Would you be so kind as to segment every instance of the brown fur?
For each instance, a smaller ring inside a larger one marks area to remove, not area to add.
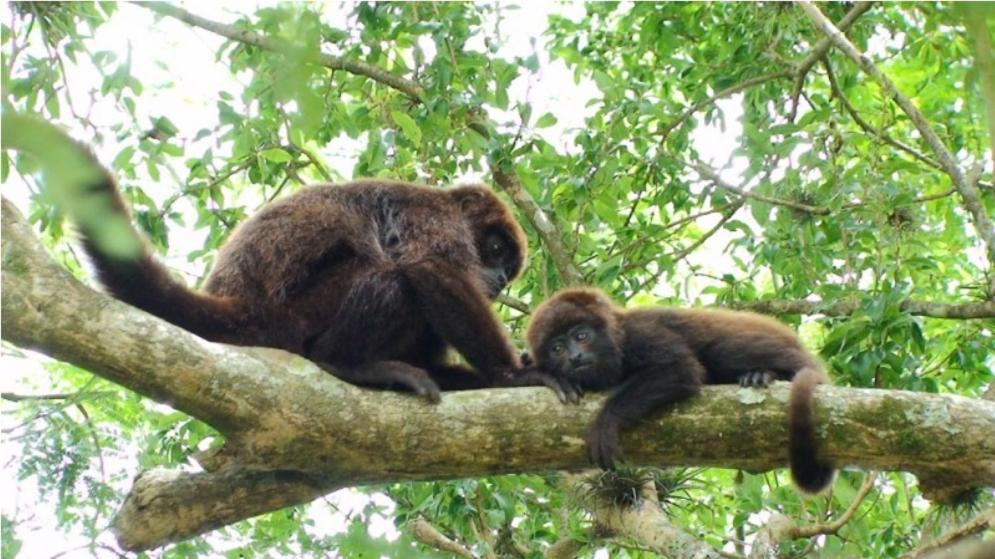
[[[793,331],[774,319],[753,313],[724,310],[656,307],[628,310],[619,308],[602,292],[592,289],[569,289],[560,292],[537,308],[528,327],[527,340],[538,368],[576,389],[614,390],[588,434],[588,450],[593,462],[610,469],[621,456],[618,440],[620,430],[631,426],[667,404],[695,395],[703,384],[739,383],[744,386],[765,386],[774,379],[794,380],[790,406],[790,462],[794,481],[805,492],[818,492],[832,482],[833,466],[816,459],[813,407],[813,388],[826,381],[820,362],[803,348]]]
[[[203,292],[194,292],[175,280],[147,250],[136,260],[119,260],[100,251],[83,228],[84,245],[96,267],[99,279],[116,297],[212,341],[281,348],[311,358],[340,378],[358,384],[380,386],[401,385],[435,401],[441,389],[476,388],[501,382],[522,366],[503,328],[490,309],[490,301],[524,266],[527,243],[523,232],[508,208],[492,191],[479,185],[437,189],[402,182],[364,180],[346,184],[313,186],[270,204],[239,226],[220,250]],[[114,181],[108,176],[92,193],[105,196],[118,212],[128,214]],[[444,362],[450,345],[460,352],[477,371]]]

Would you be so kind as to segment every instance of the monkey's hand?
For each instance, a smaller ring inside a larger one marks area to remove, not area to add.
[[[757,370],[753,371],[749,371],[741,375],[739,379],[739,385],[742,387],[749,387],[766,388],[775,380],[776,376],[773,371],[765,370]]]
[[[520,355],[520,359],[522,366],[527,368],[535,366],[535,363],[529,351],[522,351]]]
[[[582,388],[571,381],[554,376],[536,369],[528,360],[529,366],[515,373],[501,376],[500,386],[545,386],[552,389],[562,403],[578,403],[583,393]],[[526,362],[525,358],[527,354],[523,354],[523,362]]]
[[[617,464],[625,460],[619,442],[619,436],[621,425],[619,418],[606,410],[602,410],[586,436],[586,443],[589,460],[594,464],[605,470],[614,470]]]

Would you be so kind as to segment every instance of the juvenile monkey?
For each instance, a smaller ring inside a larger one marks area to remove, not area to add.
[[[593,289],[570,289],[558,293],[538,307],[527,329],[527,341],[537,368],[561,381],[569,395],[577,395],[583,390],[614,390],[589,431],[587,444],[590,460],[605,469],[611,469],[620,458],[619,433],[665,405],[694,396],[703,384],[734,384],[764,387],[775,379],[793,380],[790,401],[790,467],[795,484],[805,492],[818,493],[833,480],[834,466],[817,458],[813,412],[813,390],[826,380],[820,362],[803,348],[793,331],[773,319],[749,312],[658,307],[627,310],[619,308],[604,293]]]

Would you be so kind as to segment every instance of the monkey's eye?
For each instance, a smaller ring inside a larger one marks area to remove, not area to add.
[[[493,240],[488,243],[487,248],[488,252],[492,255],[499,255],[503,252],[504,248],[503,243],[499,240]]]
[[[590,336],[590,334],[586,331],[580,331],[576,333],[575,332],[574,338],[578,341],[586,341]]]
[[[564,345],[560,343],[556,343],[551,347],[551,351],[554,355],[558,355],[562,353],[564,350]]]

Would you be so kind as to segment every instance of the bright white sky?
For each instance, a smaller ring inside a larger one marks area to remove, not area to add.
[[[90,46],[93,51],[111,51],[122,61],[131,50],[132,72],[145,87],[138,101],[139,126],[148,128],[149,116],[167,115],[179,128],[181,137],[192,138],[199,129],[217,122],[216,102],[220,91],[239,92],[247,80],[232,76],[225,63],[215,61],[215,54],[223,41],[216,35],[167,18],[156,21],[152,12],[123,2],[111,20],[100,28]],[[523,2],[515,15],[506,7],[502,31],[506,36],[499,56],[530,55],[530,38],[538,38],[541,73],[517,80],[509,92],[511,101],[528,99],[534,105],[534,119],[549,111],[558,117],[558,125],[537,131],[558,149],[569,150],[574,129],[582,127],[591,110],[584,106],[597,92],[592,83],[573,84],[572,74],[560,60],[552,64],[541,47],[548,14],[556,12],[575,19],[583,15],[582,5]],[[40,498],[34,483],[14,481],[20,444],[4,444],[0,456],[3,466],[3,515],[19,519],[17,537],[24,541],[21,557],[50,557],[62,551],[65,558],[92,557],[88,550],[68,551],[88,543],[82,536],[67,534],[55,527],[54,507],[49,503],[38,504]],[[86,62],[76,66],[67,60],[67,78],[77,113],[89,115],[98,128],[118,121],[125,109],[112,99],[98,96],[90,108],[90,90],[99,90],[102,77]],[[0,388],[3,392],[40,393],[51,392],[52,376],[40,366],[46,360],[39,356],[19,357],[6,351],[0,360]],[[702,126],[693,136],[705,160],[719,167],[727,165],[740,132],[739,98],[719,103],[726,114],[726,130]],[[370,497],[347,489],[326,498],[340,510],[319,504],[310,508],[316,526],[341,527],[349,514],[363,509]],[[195,276],[204,272],[186,261],[185,254],[203,245],[204,234],[175,227],[170,230],[171,249],[166,261],[170,266]],[[191,2],[183,6],[197,14],[226,23],[267,3],[225,2]],[[349,178],[358,147],[354,144],[336,142],[322,150],[322,156],[343,176]],[[706,253],[708,262],[695,262],[711,273],[722,267],[726,258],[719,253],[729,238],[718,234],[699,254]],[[177,182],[165,172],[157,185],[149,181],[145,191],[159,201],[175,191]],[[28,188],[14,177],[2,192],[24,211],[27,207]],[[350,8],[339,3],[325,1],[325,20],[334,25],[344,19]],[[98,148],[99,158],[108,163],[124,146],[114,142],[114,134],[107,130],[104,145]],[[383,517],[369,525],[372,536],[396,533],[389,519]],[[135,460],[119,459],[107,465],[110,470],[137,473]],[[737,161],[722,173],[725,179],[736,185],[745,161]],[[63,121],[74,126],[72,135],[83,140],[93,135],[66,116]],[[5,430],[19,422],[7,413],[0,422]],[[6,23],[12,18],[7,3],[0,10],[0,15]],[[113,539],[107,533],[98,541],[113,546]],[[114,553],[98,550],[97,557],[115,557]],[[701,227],[708,228],[714,223],[702,219]],[[390,504],[388,499],[380,497],[381,504]]]

